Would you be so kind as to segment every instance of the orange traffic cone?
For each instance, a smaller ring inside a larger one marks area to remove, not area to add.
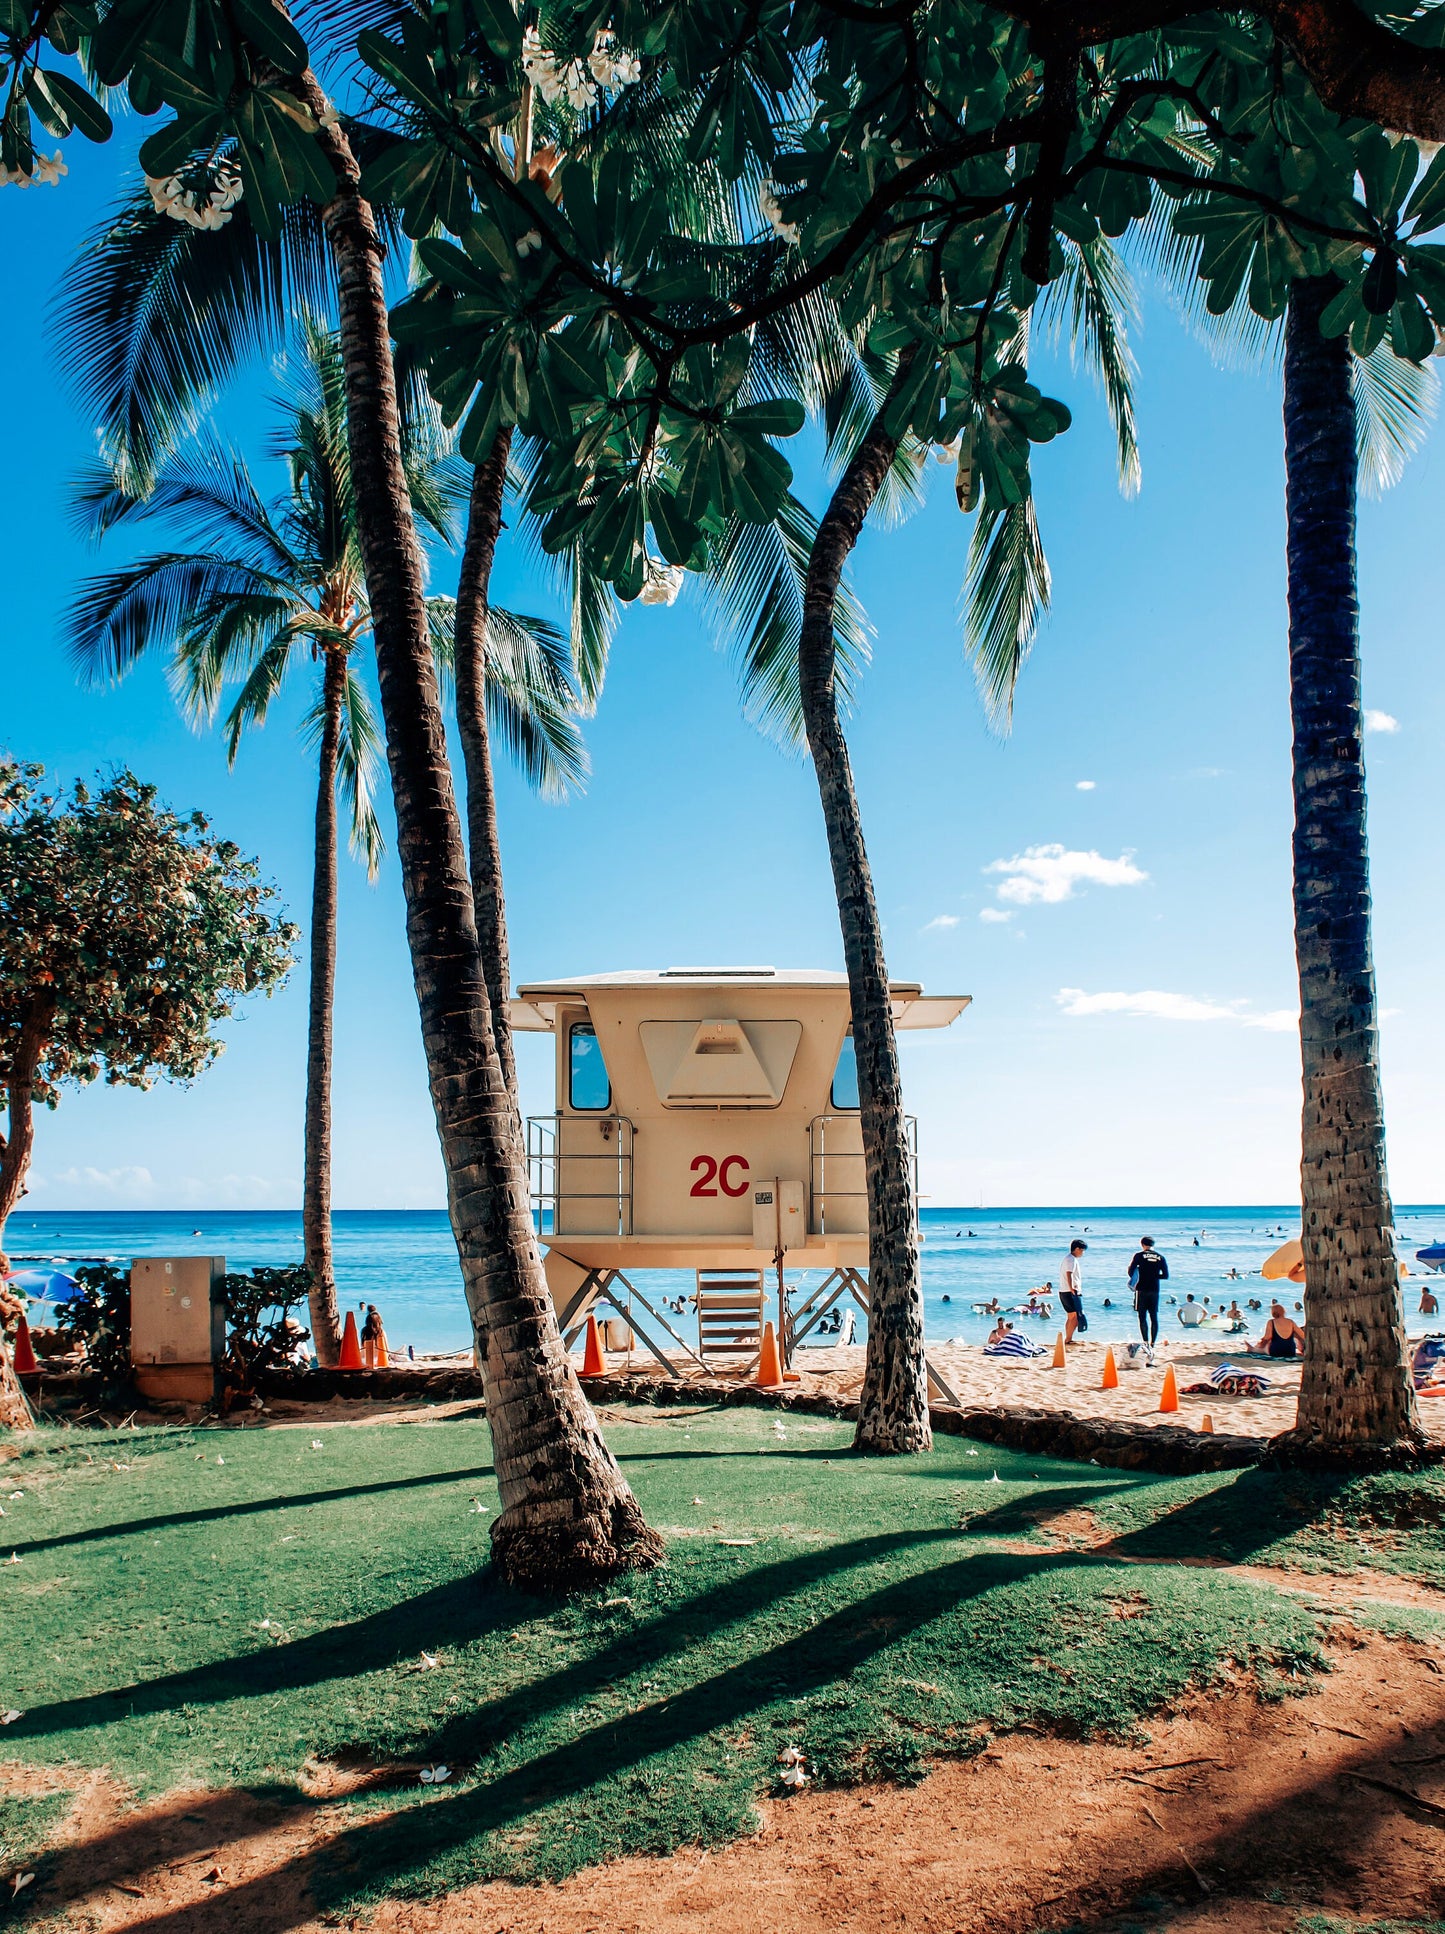
[[[1067,1358],[1063,1333],[1059,1332],[1057,1336],[1051,1367],[1055,1369],[1062,1369],[1066,1367]]]
[[[347,1311],[338,1365],[338,1369],[345,1371],[359,1371],[364,1368],[354,1311]]]
[[[1174,1368],[1171,1363],[1166,1369],[1163,1381],[1159,1409],[1161,1413],[1178,1412],[1179,1402]]]
[[[601,1376],[607,1372],[603,1354],[599,1327],[595,1314],[588,1313],[583,1367],[580,1373],[583,1377]]]
[[[1200,1426],[1201,1432],[1209,1434],[1214,1434],[1214,1425],[1211,1413],[1204,1413]]]
[[[13,1366],[17,1374],[22,1376],[39,1373],[39,1366],[32,1346],[27,1319],[23,1314],[19,1317],[13,1353]]]
[[[758,1387],[771,1389],[782,1387],[783,1379],[773,1322],[765,1322],[760,1352],[756,1382]]]
[[[1103,1368],[1101,1388],[1105,1390],[1113,1389],[1118,1387],[1118,1375],[1112,1345],[1107,1347]]]

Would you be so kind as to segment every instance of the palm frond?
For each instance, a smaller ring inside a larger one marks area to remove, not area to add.
[[[317,615],[287,587],[256,587],[248,596],[225,595],[199,602],[187,620],[175,649],[171,672],[172,687],[184,713],[193,724],[208,723],[214,716],[227,683],[251,669],[260,655],[274,646],[289,648],[312,643],[317,627]]]
[[[964,590],[966,648],[989,717],[999,731],[1009,729],[1017,682],[1050,599],[1050,574],[1041,544],[1033,497],[1001,509],[986,504],[979,510],[971,540]]]
[[[486,694],[489,727],[534,789],[548,799],[560,799],[584,784],[590,765],[576,717],[576,693],[572,681],[572,653],[569,638],[548,621],[492,607],[488,611]]]
[[[715,568],[700,585],[717,646],[728,649],[737,662],[746,716],[763,731],[787,745],[800,746],[805,737],[798,669],[804,594],[816,523],[809,511],[790,494],[772,524],[732,526],[718,545]],[[850,705],[870,656],[870,625],[847,580],[840,587],[835,616],[838,695],[842,706]]]
[[[258,655],[224,723],[224,730],[228,764],[234,764],[241,738],[248,726],[264,724],[270,705],[280,690],[291,661],[294,635],[282,635],[270,641]]]
[[[52,312],[63,378],[85,416],[97,425],[101,451],[124,490],[143,497],[169,453],[197,428],[220,389],[247,361],[285,336],[292,314],[301,307],[325,314],[334,304],[334,277],[319,208],[305,200],[283,207],[274,236],[260,236],[243,201],[223,228],[202,233],[155,211],[140,184],[88,238]]]
[[[1420,449],[1437,411],[1440,378],[1433,361],[1418,365],[1396,356],[1386,340],[1368,358],[1351,357],[1351,375],[1356,421],[1356,441],[1360,483],[1367,495],[1379,497],[1399,482],[1411,457]]]
[[[1134,380],[1138,369],[1128,343],[1128,325],[1138,320],[1138,299],[1124,261],[1103,234],[1086,244],[1069,243],[1065,249],[1065,272],[1048,286],[1039,305],[1039,319],[1055,344],[1067,329],[1071,362],[1076,369],[1083,360],[1102,388],[1115,433],[1121,491],[1128,497],[1137,493],[1142,479],[1134,404]]]
[[[62,634],[82,682],[95,686],[123,678],[149,645],[173,649],[197,610],[216,602],[241,601],[275,592],[275,581],[241,563],[208,555],[166,553],[145,557],[116,572],[96,575],[82,583],[62,621]]]
[[[184,527],[194,541],[216,554],[227,553],[235,565],[264,574],[287,575],[297,570],[297,559],[256,488],[243,457],[210,441],[198,441],[173,454],[143,498],[119,485],[107,490],[100,467],[87,466],[80,475],[71,515],[81,535],[94,538],[120,526],[165,517]]]

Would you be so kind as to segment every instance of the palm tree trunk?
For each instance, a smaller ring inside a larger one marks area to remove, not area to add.
[[[493,1559],[508,1582],[534,1590],[567,1588],[661,1561],[662,1541],[650,1530],[606,1445],[563,1348],[531,1219],[520,1125],[496,1053],[424,606],[424,572],[401,461],[396,391],[381,270],[382,247],[351,150],[339,128],[322,130],[339,182],[323,217],[336,266],[350,452],[385,726],[411,957],[430,1084],[447,1175],[450,1212],[482,1367],[502,1513],[492,1528]],[[313,113],[324,111],[324,97],[309,71],[302,87]]]
[[[488,647],[489,579],[500,529],[512,430],[500,429],[488,456],[474,471],[454,619],[454,666],[457,719],[466,777],[468,849],[473,908],[491,1012],[493,1038],[508,1090],[516,1102],[518,1092],[512,1033],[507,1013],[510,971],[495,787],[486,710]]]
[[[848,975],[858,1073],[869,1227],[869,1309],[866,1363],[854,1447],[881,1454],[920,1451],[931,1446],[914,1184],[883,943],[847,747],[839,720],[835,684],[835,605],[842,569],[893,460],[899,440],[886,430],[881,408],[838,483],[814,542],[805,591],[800,647],[801,694],[809,748],[817,777],[828,839]],[[906,375],[911,356],[900,360],[895,386]]]
[[[340,1355],[340,1323],[332,1247],[331,1204],[331,1093],[336,962],[338,845],[336,785],[347,668],[345,653],[328,647],[323,656],[323,726],[319,760],[310,945],[309,1027],[305,1131],[303,1215],[305,1259],[311,1278],[308,1294],[313,1341],[321,1367],[334,1367]]]
[[[1297,1423],[1286,1442],[1287,1453],[1349,1459],[1412,1451],[1423,1442],[1409,1365],[1387,1180],[1371,933],[1355,553],[1356,452],[1349,341],[1320,334],[1319,317],[1339,285],[1328,276],[1295,283],[1287,316],[1284,386],[1293,765],[1296,820],[1293,845],[1295,931],[1301,1002],[1303,1101],[1301,1168],[1307,1340]]]

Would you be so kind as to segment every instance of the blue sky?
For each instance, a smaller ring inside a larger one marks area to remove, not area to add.
[[[1083,377],[1042,358],[1035,375],[1076,409],[1075,428],[1035,459],[1036,492],[1054,579],[1054,607],[1024,677],[1011,737],[990,733],[962,659],[956,605],[968,535],[944,468],[934,469],[926,508],[899,530],[865,532],[854,575],[878,634],[850,737],[892,972],[975,1000],[947,1035],[915,1035],[904,1049],[908,1098],[920,1118],[925,1197],[937,1204],[1281,1202],[1297,1194],[1298,1064],[1289,891],[1290,811],[1278,379],[1220,371],[1157,301],[1136,333],[1145,487],[1132,503],[1118,496],[1104,411]],[[506,771],[500,793],[516,977],[701,962],[842,965],[812,772],[743,721],[731,670],[686,602],[626,615],[599,714],[586,726],[593,771],[586,794],[562,806],[539,803]],[[56,364],[48,312],[69,260],[130,164],[124,145],[92,151],[74,139],[68,180],[0,201],[12,278],[3,744],[68,776],[122,760],[259,856],[298,918],[309,904],[311,780],[293,729],[307,694],[302,680],[228,773],[219,740],[187,728],[156,665],[104,694],[80,691],[58,641],[57,618],[77,578],[96,565],[66,527],[66,483],[91,446]],[[1361,514],[1366,703],[1396,724],[1367,738],[1391,1177],[1401,1202],[1445,1196],[1445,1138],[1434,1073],[1445,1059],[1438,985],[1441,545],[1438,455],[1428,444],[1397,490]],[[299,1202],[306,989],[300,973],[278,998],[251,1006],[215,1067],[191,1089],[74,1092],[40,1125],[32,1200],[47,1207],[288,1207]],[[357,865],[343,869],[337,1030],[335,1198],[339,1207],[438,1206],[444,1199],[392,863],[372,888]],[[269,376],[258,369],[223,410],[226,425],[259,462]],[[524,610],[555,609],[513,545],[499,559],[497,595]],[[521,1042],[525,1104],[551,1106],[548,1046]],[[805,436],[792,452],[815,503],[819,486]],[[434,585],[449,590],[455,566],[438,558]]]

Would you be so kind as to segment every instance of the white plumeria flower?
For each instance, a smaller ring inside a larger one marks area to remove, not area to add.
[[[0,1715],[0,1725],[7,1726],[18,1720],[22,1715],[18,1709],[11,1709]]]
[[[778,1762],[782,1768],[781,1779],[786,1786],[798,1790],[809,1782],[805,1756],[801,1749],[791,1744],[778,1755]]]
[[[519,258],[524,258],[533,251],[541,248],[543,244],[543,238],[540,231],[534,228],[529,230],[520,237],[516,244],[516,252]]]
[[[422,1768],[419,1776],[421,1783],[430,1785],[443,1783],[450,1778],[451,1769],[445,1763]]]
[[[646,577],[639,596],[639,604],[672,606],[678,597],[686,574],[684,567],[668,564],[661,560],[648,557],[646,565]]]
[[[331,128],[339,126],[340,122],[340,115],[335,105],[327,99],[318,118],[320,127]]]
[[[12,1877],[12,1894],[16,1895],[35,1881],[37,1875],[32,1871],[18,1873]]]
[[[58,185],[59,178],[68,174],[68,168],[63,159],[62,151],[57,150],[52,157],[37,155],[33,178],[46,185]]]
[[[775,186],[772,182],[765,182],[759,187],[758,198],[760,211],[778,237],[791,245],[795,245],[800,241],[801,231],[799,224],[784,221]]]

